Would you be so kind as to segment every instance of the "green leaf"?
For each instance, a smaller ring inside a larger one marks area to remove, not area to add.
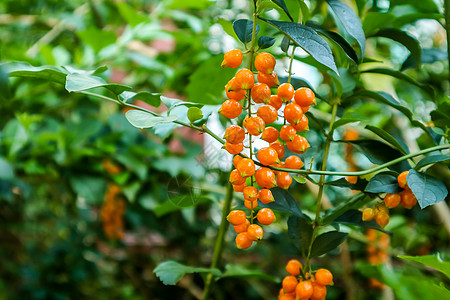
[[[258,200],[258,205],[261,207],[265,207],[274,210],[298,216],[304,216],[294,198],[291,196],[289,192],[283,189],[277,187],[271,189],[275,201],[267,204],[264,204]]]
[[[106,181],[104,178],[97,176],[83,176],[73,175],[69,177],[70,179],[70,184],[75,193],[86,200],[88,204],[95,205],[102,203],[106,189]]]
[[[171,110],[175,108],[180,106],[191,107],[196,107],[200,108],[204,106],[204,104],[198,103],[189,102],[178,99],[165,97],[166,96],[161,96],[161,101],[166,105],[169,110]]]
[[[323,38],[318,35],[315,30],[307,26],[297,23],[268,20],[262,18],[260,19],[270,24],[279,29],[282,33],[290,38],[295,44],[303,49],[307,52],[318,62],[332,70],[338,75],[338,72],[331,50],[329,46]]]
[[[301,176],[294,176],[293,179],[297,182],[301,184],[305,184],[307,181],[307,179],[305,177]]]
[[[368,183],[366,180],[362,179],[358,176],[357,182],[354,184],[353,184],[349,182],[344,178],[341,178],[337,180],[333,181],[325,182],[325,184],[334,186],[348,188],[352,190],[357,190],[364,191]]]
[[[389,234],[391,234],[391,233],[385,230],[374,221],[375,220],[369,221],[363,221],[362,218],[362,212],[358,210],[349,210],[334,220],[334,223],[338,223],[341,224],[358,226],[362,228],[368,228],[375,229],[382,232]]]
[[[368,125],[364,128],[371,131],[387,142],[389,143],[405,155],[409,153],[409,150],[404,142],[402,142],[402,144],[395,138],[390,134],[382,129],[374,126]]]
[[[16,77],[25,77],[41,79],[48,81],[56,82],[61,84],[65,84],[67,73],[64,72],[52,66],[48,66],[34,67],[28,64],[23,62],[12,62],[1,65],[3,69],[9,76]]]
[[[363,29],[366,35],[369,36],[380,29],[388,26],[393,23],[395,19],[395,15],[394,15],[390,13],[372,12],[368,12],[365,16],[363,22]]]
[[[423,64],[429,64],[433,63],[437,61],[446,60],[448,56],[447,52],[443,50],[434,48],[429,48],[425,49],[422,49],[421,54],[421,59],[420,63]],[[400,71],[404,71],[404,70],[417,67],[419,64],[412,54],[410,54],[405,60],[402,65]]]
[[[283,9],[283,10],[291,21],[295,21],[294,20],[290,14],[286,5],[284,1],[285,0],[272,0],[272,2],[273,2],[281,8]]]
[[[108,89],[117,95],[121,94],[125,91],[131,90],[132,88],[128,86],[117,84],[109,84],[101,78],[96,76],[76,73],[73,73],[68,75],[67,74],[65,87],[67,91],[72,92],[77,92],[86,90],[98,87],[104,87]]]
[[[172,212],[184,209],[190,207],[209,202],[211,198],[199,195],[185,194],[187,195],[182,195],[171,198],[164,202],[157,205],[153,210],[153,211],[158,218]]]
[[[141,23],[149,22],[150,20],[148,17],[141,13],[140,13],[135,9],[131,7],[125,2],[117,2],[113,3],[115,4],[119,12],[122,17],[129,25],[134,26],[135,26]]]
[[[225,32],[230,36],[234,38],[236,40],[238,40],[238,38],[235,32],[234,33],[233,24],[231,21],[226,20],[222,18],[219,18],[217,21],[222,27]]]
[[[319,33],[327,37],[336,43],[345,53],[349,58],[357,64],[359,64],[358,56],[357,55],[355,51],[351,46],[342,36],[335,32],[327,30],[323,30],[322,28],[318,27],[319,28],[314,27],[315,30]]]
[[[220,270],[213,268],[202,268],[186,266],[181,264],[174,261],[166,261],[159,264],[153,271],[156,275],[163,283],[165,285],[175,285],[185,274],[198,273],[211,273],[216,276],[220,276],[221,274]]]
[[[361,118],[350,118],[344,117],[338,120],[333,124],[332,129],[333,131],[338,128],[347,124],[352,123],[363,121],[363,119]]]
[[[131,91],[123,91],[119,96],[123,102],[127,102],[130,100],[135,99],[143,101],[148,104],[154,107],[159,107],[161,104],[161,95],[157,93],[144,92],[146,91],[136,93]]]
[[[380,172],[371,178],[366,188],[365,187],[365,192],[378,194],[379,193],[398,193],[402,191],[398,184],[397,177],[397,173],[391,172]]]
[[[112,31],[105,30],[105,28],[99,29],[95,27],[91,27],[81,31],[75,31],[76,35],[86,44],[92,47],[93,50],[97,53],[105,47],[116,42],[118,36]]]
[[[310,14],[309,8],[304,1],[305,0],[299,0],[297,1],[300,7],[302,17],[302,21],[301,23],[305,24],[311,17],[311,12]]]
[[[315,257],[320,256],[329,252],[333,250],[341,244],[347,237],[348,233],[344,233],[336,231],[331,231],[320,235],[316,237],[312,245],[311,252],[311,257]]]
[[[363,193],[358,193],[350,198],[343,201],[337,206],[335,208],[326,210],[325,215],[323,216],[321,224],[325,225],[330,223],[343,214],[347,211],[354,209],[359,209],[372,200],[369,196]]]
[[[253,21],[252,21],[245,19],[240,19],[233,22],[233,28],[237,36],[241,42],[245,44],[251,41],[252,40],[253,26]],[[260,25],[256,24],[256,28],[255,37],[259,30],[259,26]]]
[[[264,271],[258,270],[248,269],[241,265],[237,265],[227,264],[225,267],[225,272],[216,280],[219,280],[223,278],[232,277],[240,277],[258,279],[271,281],[277,283],[281,280],[275,277],[268,274]]]
[[[418,162],[414,169],[418,170],[428,165],[437,163],[442,162],[449,162],[450,160],[450,156],[446,155],[433,155],[424,158]]]
[[[8,82],[8,75],[3,66],[1,64],[0,67],[0,90],[3,92],[0,92],[0,99],[5,100],[9,100],[11,97],[11,95]]]
[[[191,107],[188,109],[187,116],[191,123],[192,123],[199,120],[203,118],[203,114],[201,110],[202,109],[200,109],[196,107]]]
[[[308,248],[312,238],[313,232],[313,227],[310,220],[305,216],[297,216],[293,215],[288,218],[287,226],[288,224],[288,233],[294,244],[304,257],[307,255]]]
[[[446,186],[439,180],[427,174],[418,172],[411,168],[407,176],[407,182],[413,193],[417,199],[419,204],[422,209],[428,206],[439,202],[445,200],[448,193]]]
[[[336,22],[340,23],[345,31],[345,33],[355,40],[358,44],[361,52],[361,56],[360,61],[363,57],[365,52],[366,41],[360,18],[354,13],[352,9],[342,2],[335,0],[327,0],[327,2],[334,13],[334,17]]]
[[[125,115],[127,119],[134,127],[141,128],[150,128],[158,124],[165,123],[170,123],[178,119],[178,117],[176,116],[156,116],[149,113],[138,110],[128,110]]]
[[[423,265],[434,269],[441,272],[447,276],[450,280],[450,262],[443,261],[443,260],[440,256],[438,252],[436,255],[416,256],[397,256],[402,259],[419,263]]]
[[[275,38],[270,37],[266,36],[261,36],[258,40],[258,45],[260,49],[265,49],[271,47],[275,42]]]
[[[14,178],[14,170],[11,164],[7,161],[1,157],[0,158],[0,180],[10,180]]]

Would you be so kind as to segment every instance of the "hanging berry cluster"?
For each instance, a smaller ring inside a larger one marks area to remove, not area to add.
[[[288,172],[272,170],[269,166],[290,169],[300,169],[304,164],[298,156],[292,155],[284,159],[285,147],[295,154],[303,154],[310,146],[308,142],[299,132],[309,130],[308,120],[304,113],[308,111],[311,105],[316,104],[314,92],[308,88],[300,88],[296,90],[290,83],[279,84],[278,75],[274,70],[276,61],[273,55],[262,51],[254,58],[254,66],[257,71],[256,82],[253,70],[245,68],[238,70],[235,75],[225,86],[225,91],[228,98],[222,105],[218,112],[228,119],[235,119],[241,115],[244,107],[248,112],[241,125],[230,125],[226,130],[224,135],[225,143],[223,148],[231,154],[236,155],[233,160],[234,169],[230,174],[229,180],[236,192],[243,192],[245,201],[244,205],[251,211],[248,217],[244,211],[236,210],[231,212],[227,219],[233,226],[237,234],[236,241],[237,248],[244,249],[250,247],[254,241],[260,240],[264,234],[261,227],[253,222],[255,218],[262,225],[269,225],[276,219],[272,210],[265,208],[261,209],[255,214],[258,204],[258,199],[265,204],[272,202],[274,198],[270,189],[277,186],[284,189],[288,189],[293,181]],[[238,68],[241,64],[243,59],[242,51],[235,49],[225,53],[222,67]],[[269,143],[269,146],[259,149],[256,154],[260,167],[256,167],[253,159],[252,138],[259,138]],[[249,147],[250,151],[250,158],[239,156],[245,147]],[[266,126],[279,120],[279,111],[284,121],[275,126]],[[257,109],[256,114],[251,112],[253,107]],[[244,140],[248,141],[249,145],[244,147]]]
[[[384,201],[371,208],[367,208],[363,210],[362,217],[363,221],[370,221],[374,219],[378,225],[384,228],[389,222],[389,210],[397,207],[400,205],[407,209],[413,208],[417,203],[417,199],[410,188],[408,187],[406,178],[409,172],[410,171],[405,171],[398,175],[397,180],[400,188],[404,189],[402,192],[393,194],[389,193],[384,197]]]
[[[278,300],[291,300],[300,299],[305,300],[309,299],[314,300],[321,300],[326,298],[327,292],[326,286],[333,284],[333,275],[328,269],[318,269],[310,275],[308,273],[304,274],[302,264],[297,260],[294,259],[289,261],[286,267],[286,271],[290,274],[283,279],[282,283],[282,287],[279,292]]]
[[[102,221],[104,231],[107,237],[112,240],[118,240],[122,239],[124,235],[123,230],[123,217],[125,206],[125,202],[120,196],[121,191],[120,187],[114,184],[110,184],[105,194],[104,202],[101,208],[100,213],[100,217]]]

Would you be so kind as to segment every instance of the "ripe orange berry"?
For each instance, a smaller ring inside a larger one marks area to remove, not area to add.
[[[287,157],[285,161],[285,167],[288,169],[298,169],[302,168],[304,164],[303,163],[301,159],[297,156],[296,155],[292,155],[288,157]]]
[[[281,102],[288,102],[293,98],[294,94],[294,90],[293,86],[289,83],[282,83],[277,89],[277,93],[278,97],[283,101]]]
[[[313,293],[310,299],[313,300],[322,300],[326,298],[327,292],[326,286],[321,285],[316,282],[314,282],[312,283],[313,289]]]
[[[245,178],[240,175],[238,170],[236,169],[235,169],[231,172],[230,173],[229,180],[232,185],[243,185],[241,184],[245,183]]]
[[[245,181],[243,184],[239,185],[233,185],[233,190],[236,192],[243,192],[243,190],[246,186],[247,188],[247,184]]]
[[[279,110],[282,106],[283,103],[280,98],[276,95],[271,95],[268,103],[267,104],[272,106],[277,110]]]
[[[285,147],[278,141],[276,141],[270,144],[270,148],[272,148],[277,152],[279,160],[280,158],[281,160],[284,156],[285,151]]]
[[[258,197],[260,201],[264,204],[267,204],[271,202],[275,201],[274,196],[273,198],[272,192],[268,189],[261,189],[258,194]]]
[[[311,106],[301,106],[301,108],[303,112],[304,113],[308,112]]]
[[[235,155],[233,159],[233,165],[236,169],[238,164],[243,158],[243,157],[239,155]]]
[[[235,76],[235,81],[237,85],[240,89],[247,90],[252,88],[255,82],[255,79],[252,71],[248,69],[245,68],[238,71]]]
[[[246,186],[248,187],[244,188],[243,192],[245,200],[252,201],[258,200],[257,199],[258,195],[258,191],[256,187],[252,186]]]
[[[294,276],[298,276],[300,273],[300,269],[303,268],[302,264],[297,260],[295,259],[293,259],[289,261],[286,266],[286,271],[290,274]]]
[[[260,72],[258,72],[257,77],[258,82],[267,84],[270,87],[274,87],[279,85],[279,83],[278,76],[276,72],[272,72],[272,74],[267,74]]]
[[[378,225],[384,228],[389,222],[390,217],[389,216],[388,212],[383,210],[378,212],[377,213],[375,216],[375,220]]]
[[[321,268],[322,269],[318,269],[315,275],[316,283],[318,283],[320,285],[325,286],[330,285],[333,281],[333,276],[331,272],[329,270]]]
[[[244,119],[243,124],[244,126],[251,135],[255,135],[255,136],[259,135],[263,132],[265,128],[265,124],[263,119],[259,116],[255,116],[249,117],[248,116]]]
[[[287,104],[284,110],[284,116],[287,122],[288,122],[293,125],[297,125],[300,121],[302,117],[303,113],[303,112],[300,106],[294,103],[291,103]]]
[[[303,114],[300,118],[298,124],[292,124],[296,131],[305,131],[309,130],[309,122],[307,116]]]
[[[257,111],[257,115],[262,118],[266,125],[274,122],[277,120],[278,116],[277,110],[272,106],[270,105],[263,105],[259,107]]]
[[[362,220],[365,221],[372,221],[374,218],[376,214],[375,210],[372,208],[367,208],[363,210],[362,215]]]
[[[272,188],[276,186],[276,180],[274,172],[271,169],[262,167],[255,172],[255,179],[257,183],[260,187],[264,189],[268,189]]]
[[[242,106],[239,102],[235,100],[229,99],[224,102],[218,112],[224,116],[225,117],[231,119],[237,118],[242,112]]]
[[[276,62],[276,61],[273,55],[266,52],[261,52],[256,56],[254,65],[256,69],[260,72],[267,74],[271,74],[273,72]]]
[[[401,198],[400,194],[396,193],[397,194],[387,194],[384,199],[384,204],[385,202],[386,207],[391,208],[389,209],[397,207],[400,203],[401,202]]]
[[[298,298],[303,299],[308,299],[312,296],[313,292],[313,289],[311,281],[307,280],[308,281],[300,281],[296,287],[296,294]]]
[[[406,178],[409,172],[410,171],[405,171],[400,174],[399,175],[397,179],[398,181],[398,183],[401,188],[405,188],[407,186],[407,182]]]
[[[315,96],[314,92],[310,89],[305,87],[303,87],[296,90],[294,95],[294,99],[297,104],[303,107],[310,106],[314,104],[316,104]]]
[[[250,222],[247,218],[246,221],[243,223],[239,225],[234,226],[234,228],[235,232],[239,234],[239,233],[246,232],[247,232],[248,227],[250,224]]]
[[[310,146],[307,140],[303,137],[299,135],[296,135],[293,141],[290,141],[286,142],[286,147],[287,145],[288,149],[292,151],[293,153],[300,154],[304,153]]]
[[[247,233],[248,232],[242,232],[237,235],[235,239],[236,245],[238,249],[245,249],[249,248],[252,244],[253,242],[249,237]]]
[[[263,83],[255,83],[251,90],[251,96],[254,102],[257,103],[268,103],[270,99],[271,93],[270,89],[268,85]]]
[[[266,127],[262,133],[261,138],[262,139],[269,143],[271,143],[275,142],[278,138],[279,134],[278,130],[273,127]]]
[[[263,231],[262,227],[256,224],[252,224],[248,226],[247,232],[249,237],[254,241],[258,241],[262,239],[263,237]]]
[[[224,59],[221,65],[222,69],[224,67],[237,68],[242,63],[243,57],[241,50],[237,49],[227,51],[224,55]]]
[[[290,275],[285,277],[282,282],[283,291],[287,293],[295,291],[296,287],[298,283],[297,278],[294,276]]]
[[[231,91],[231,89],[229,92],[226,88],[226,96],[230,99],[232,99],[238,101],[244,99],[246,95],[246,90]]]
[[[255,172],[255,165],[253,160],[249,158],[244,158],[238,162],[236,169],[239,171],[240,176],[245,178],[246,177],[252,176]]]
[[[257,221],[263,225],[269,225],[274,222],[276,218],[275,215],[271,209],[267,208],[262,208],[264,209],[259,210],[257,214]]]
[[[246,92],[246,91],[241,89],[237,82],[235,77],[234,77],[230,79],[225,86],[225,90],[226,92],[230,92],[232,91],[238,93],[242,93],[243,90],[245,94]]]
[[[223,138],[228,142],[234,144],[241,143],[244,141],[245,137],[245,130],[241,127],[237,125],[230,125],[225,131]]]
[[[287,293],[279,297],[279,300],[296,300],[295,293],[295,292],[293,293]]]
[[[278,187],[282,188],[287,190],[290,186],[292,183],[292,177],[286,172],[279,172],[277,175],[277,183]]]
[[[401,205],[406,208],[409,209],[410,209],[416,205],[417,203],[417,199],[410,188],[406,187],[406,189],[405,190],[401,192]]]
[[[248,200],[244,200],[244,203],[245,207],[251,210],[256,208],[258,205],[258,201],[256,200],[252,201]]]
[[[239,153],[243,150],[243,143],[233,144],[227,142],[221,147],[224,149],[230,153],[230,154],[235,155]]]
[[[234,226],[236,226],[245,223],[246,219],[246,215],[244,211],[240,210],[231,210],[227,217],[228,222]]]
[[[276,150],[270,147],[266,147],[261,149],[257,152],[257,157],[260,162],[264,165],[268,166],[269,165],[280,162],[278,155]]]
[[[280,130],[280,138],[284,141],[292,141],[294,138],[297,132],[295,128],[293,126],[289,125],[284,125]]]

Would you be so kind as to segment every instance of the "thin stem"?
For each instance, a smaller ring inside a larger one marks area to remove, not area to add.
[[[222,210],[222,217],[217,236],[214,249],[213,257],[211,265],[211,268],[216,268],[219,266],[223,250],[225,234],[229,225],[226,218],[230,210],[233,196],[233,189],[231,183],[228,183],[226,192],[225,201]],[[213,280],[213,274],[208,272],[205,282],[205,287],[203,293],[202,300],[207,300],[209,297],[211,292]]]
[[[290,60],[288,72],[288,83],[291,83],[292,71],[292,67],[294,59],[295,49],[296,51],[296,47],[294,44],[292,51],[292,53],[290,57]]]

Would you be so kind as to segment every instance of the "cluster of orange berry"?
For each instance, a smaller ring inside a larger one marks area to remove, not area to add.
[[[121,191],[120,187],[114,184],[110,184],[105,194],[104,202],[101,208],[100,213],[100,217],[103,224],[103,228],[106,235],[109,239],[113,240],[122,239],[124,235],[123,228],[123,217],[125,206],[125,202],[120,196]]]
[[[406,178],[409,172],[410,171],[403,171],[397,178],[398,183],[400,187],[404,189],[402,192],[393,194],[389,193],[384,197],[384,202],[379,204],[374,208],[368,208],[364,209],[362,217],[363,221],[370,221],[374,219],[380,227],[385,227],[389,222],[390,217],[389,216],[388,210],[396,207],[400,205],[405,208],[410,209],[417,204],[417,199],[410,188],[408,187]]]
[[[390,245],[389,235],[378,231],[374,229],[368,229],[366,235],[369,243],[366,248],[367,253],[368,257],[368,262],[373,265],[379,265],[384,264],[388,262],[388,254],[387,250]],[[381,289],[385,285],[374,278],[371,278],[369,282],[370,286],[377,289]]]
[[[228,219],[238,234],[236,241],[238,248],[248,248],[255,241],[262,238],[262,229],[253,223],[253,211],[258,205],[257,199],[266,204],[275,200],[269,189],[277,186],[284,189],[288,189],[292,183],[292,178],[287,171],[275,171],[267,167],[256,168],[252,156],[245,158],[238,155],[243,151],[246,134],[250,142],[252,137],[259,137],[270,145],[257,151],[257,159],[261,165],[290,169],[300,169],[304,164],[298,156],[292,155],[281,161],[284,157],[286,147],[295,154],[304,153],[310,146],[306,139],[297,132],[309,130],[308,120],[304,113],[308,111],[311,105],[315,104],[315,96],[312,90],[308,88],[300,88],[295,90],[289,82],[279,85],[278,76],[274,70],[276,61],[272,54],[261,52],[255,57],[254,66],[257,71],[257,81],[255,84],[255,75],[252,70],[245,68],[240,69],[225,87],[226,94],[229,99],[224,102],[219,110],[220,114],[229,119],[234,119],[240,116],[243,110],[242,101],[247,106],[248,114],[240,125],[230,125],[226,130],[224,135],[225,143],[223,148],[231,154],[236,155],[233,160],[234,169],[230,174],[229,180],[233,185],[234,191],[244,193],[245,206],[252,211],[249,222],[244,222],[246,219],[244,211],[238,211],[240,216],[237,222],[230,215]],[[238,68],[241,64],[243,59],[242,51],[235,49],[225,53],[222,67]],[[272,223],[275,217],[270,209],[265,208],[259,211],[256,217],[261,224],[266,225]],[[279,131],[274,127],[266,127],[266,125],[278,121],[278,111],[283,107],[284,124]],[[251,111],[253,105],[259,105],[255,116]],[[258,235],[247,233],[257,229]],[[271,88],[276,88],[276,94],[272,94]],[[254,179],[261,190],[254,186]]]
[[[321,300],[326,298],[327,292],[326,286],[333,284],[333,275],[328,269],[319,269],[312,274],[309,279],[308,273],[304,276],[299,276],[303,267],[301,263],[297,260],[293,259],[288,262],[286,269],[290,275],[285,277],[282,282],[282,287],[280,290],[278,300],[293,300],[298,299],[305,300],[309,299],[314,300]]]

